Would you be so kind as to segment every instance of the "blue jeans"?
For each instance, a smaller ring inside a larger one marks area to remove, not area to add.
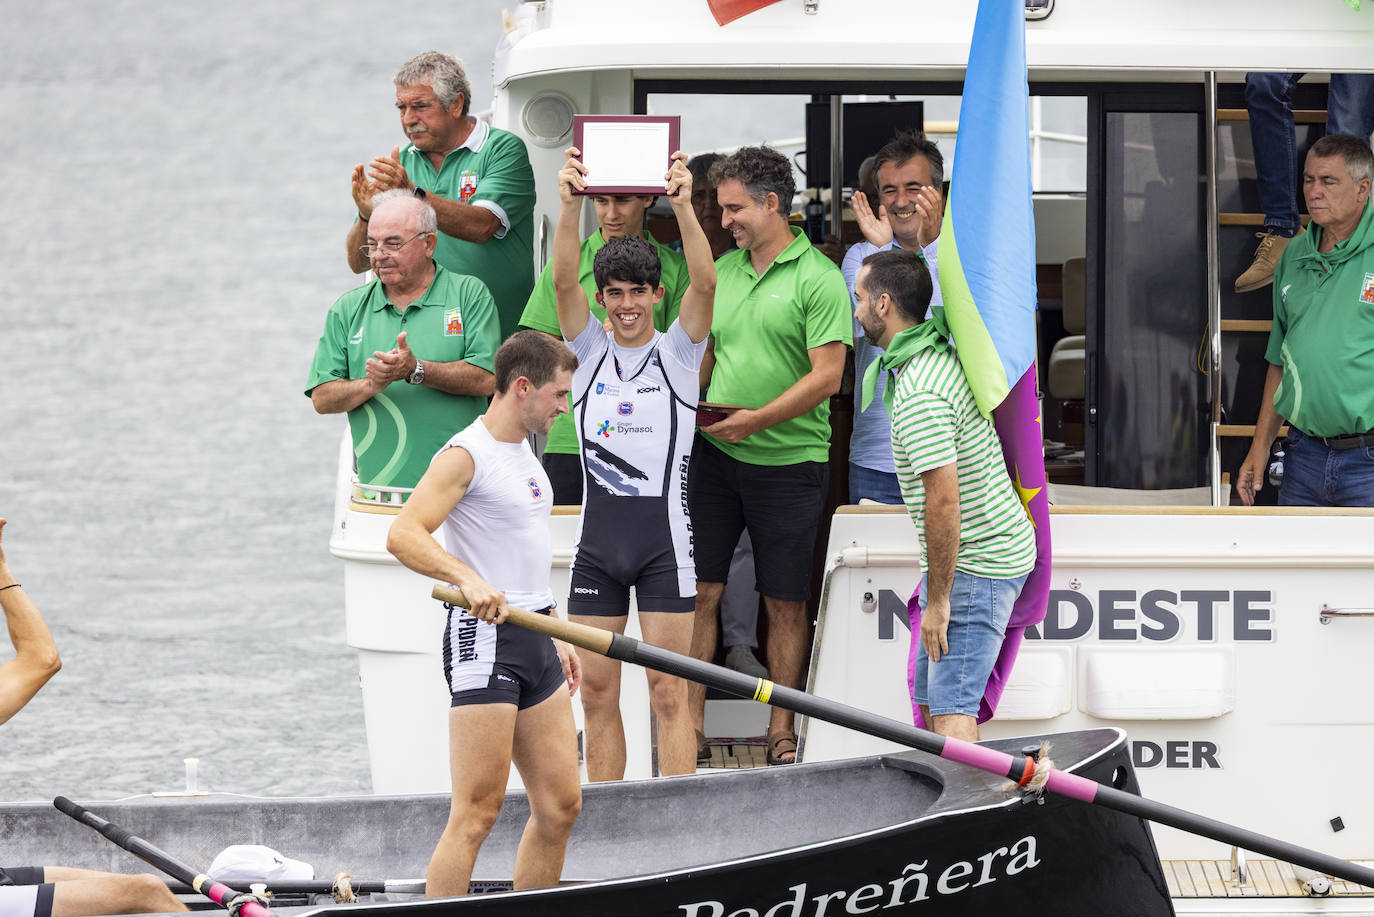
[[[1290,426],[1290,431],[1285,441],[1284,472],[1278,495],[1279,505],[1374,507],[1374,446],[1365,446],[1344,450],[1336,450]]]
[[[873,469],[849,462],[849,503],[858,504],[861,499],[869,499],[883,504],[900,505],[904,503],[896,474]]]
[[[950,594],[950,618],[946,633],[948,652],[937,662],[931,663],[922,643],[919,649],[913,683],[915,703],[928,707],[932,716],[955,714],[977,717],[990,674],[1000,652],[1006,628],[1016,600],[1029,574],[1009,579],[988,578],[956,570]],[[920,587],[920,601],[923,609],[928,605],[927,579],[923,577]],[[921,642],[920,632],[912,632],[911,640]]]
[[[1294,236],[1300,226],[1297,203],[1300,174],[1291,101],[1293,88],[1304,74],[1289,73],[1251,72],[1246,76],[1245,99],[1249,114],[1261,209],[1265,212],[1265,231],[1288,237]],[[1367,141],[1374,130],[1374,74],[1338,74],[1331,74],[1329,86],[1327,133],[1352,133]]]

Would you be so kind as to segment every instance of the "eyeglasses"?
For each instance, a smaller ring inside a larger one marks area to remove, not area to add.
[[[421,232],[403,242],[385,241],[379,243],[362,245],[359,249],[365,257],[371,257],[379,254],[396,253],[416,239],[429,234],[425,232]]]

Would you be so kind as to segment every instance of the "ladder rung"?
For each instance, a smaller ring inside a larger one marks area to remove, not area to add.
[[[1327,123],[1327,112],[1323,110],[1294,110],[1293,114],[1295,123]],[[1249,120],[1249,114],[1247,109],[1218,109],[1218,121],[1232,122]]]
[[[1261,213],[1219,213],[1218,218],[1219,224],[1223,226],[1263,226],[1265,215]],[[1305,214],[1300,217],[1303,226],[1307,227],[1310,222],[1310,216]]]
[[[1225,332],[1269,332],[1272,327],[1272,320],[1225,319],[1220,321],[1220,331]]]
[[[1255,425],[1216,424],[1217,435],[1221,437],[1253,437],[1255,430]],[[1288,432],[1288,427],[1284,425],[1279,428],[1278,437],[1285,437]]]

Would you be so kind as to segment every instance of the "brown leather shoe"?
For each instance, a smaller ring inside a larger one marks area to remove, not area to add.
[[[1235,292],[1244,293],[1259,289],[1271,283],[1278,262],[1283,251],[1291,239],[1266,232],[1255,234],[1260,241],[1251,265],[1235,280]]]

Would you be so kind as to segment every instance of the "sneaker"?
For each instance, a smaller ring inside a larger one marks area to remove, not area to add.
[[[727,667],[740,673],[759,678],[768,678],[768,671],[754,654],[752,648],[746,645],[728,647],[725,662]]]
[[[1269,232],[1260,232],[1255,235],[1260,241],[1251,265],[1235,280],[1235,291],[1239,293],[1251,292],[1270,284],[1277,264],[1284,249],[1292,239]]]

